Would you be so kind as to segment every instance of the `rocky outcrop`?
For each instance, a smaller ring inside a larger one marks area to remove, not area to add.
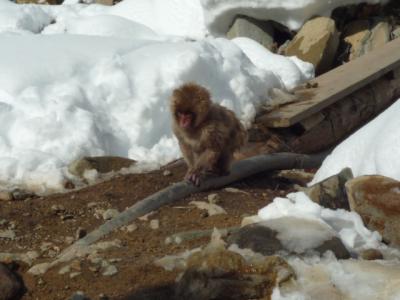
[[[349,199],[350,208],[361,216],[365,225],[371,230],[377,230],[382,236],[385,241],[396,247],[400,247],[400,182],[387,177],[376,175],[358,177],[349,181],[345,185]]]
[[[320,74],[330,69],[335,58],[339,43],[339,35],[336,29],[335,23],[332,19],[325,17],[318,17],[307,21],[294,38],[288,45],[284,52],[288,56],[296,56],[303,60],[311,63],[315,66],[317,74]]]
[[[267,49],[272,50],[274,46],[274,29],[272,25],[268,22],[264,21],[260,21],[249,17],[244,16],[240,16],[235,19],[233,24],[227,33],[227,38],[232,39],[238,37],[246,37],[256,41],[262,45]]]

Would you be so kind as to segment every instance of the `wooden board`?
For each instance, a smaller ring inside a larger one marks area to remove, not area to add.
[[[381,77],[385,74],[395,69],[400,67],[400,38],[390,42],[378,49],[368,53],[361,57],[345,64],[312,80],[312,82],[317,84],[317,87],[308,89],[304,88],[297,90],[295,94],[299,101],[278,108],[257,119],[267,126],[272,127],[288,127],[304,119],[356,91],[364,86]]]

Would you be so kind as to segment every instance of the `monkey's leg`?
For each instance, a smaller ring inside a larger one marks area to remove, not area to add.
[[[233,159],[233,153],[229,149],[221,153],[216,164],[211,172],[214,175],[220,176],[224,176],[229,175],[231,163]]]

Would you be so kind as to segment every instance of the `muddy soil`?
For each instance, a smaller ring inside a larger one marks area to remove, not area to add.
[[[22,299],[32,299],[47,300],[68,299],[79,290],[92,299],[101,299],[105,295],[111,299],[117,299],[144,289],[165,285],[174,281],[179,273],[167,271],[155,265],[153,261],[166,255],[175,254],[209,243],[208,237],[184,241],[179,244],[165,242],[167,237],[183,231],[230,227],[240,225],[242,218],[256,213],[258,209],[270,203],[274,197],[287,194],[292,188],[287,182],[279,181],[269,174],[261,174],[229,186],[239,189],[241,192],[232,192],[221,189],[193,195],[170,205],[163,207],[149,216],[147,220],[136,220],[137,229],[132,232],[119,229],[101,240],[105,241],[120,240],[120,247],[114,247],[100,252],[100,256],[114,265],[117,269],[117,273],[111,276],[103,276],[101,270],[85,258],[75,261],[70,272],[62,275],[58,274],[63,265],[56,266],[41,276],[33,276],[26,272],[31,267],[24,263],[18,262],[18,272],[24,280],[27,290]],[[80,190],[38,198],[31,198],[19,201],[0,202],[0,221],[0,230],[9,228],[11,223],[16,236],[14,240],[0,239],[0,252],[25,253],[32,250],[37,251],[40,255],[35,264],[54,260],[54,256],[68,246],[79,228],[89,232],[105,222],[95,210],[112,208],[121,211],[147,196],[180,180],[186,169],[181,166],[170,167],[171,174],[165,177],[164,170],[141,174],[120,175],[112,179]],[[189,204],[192,200],[207,201],[207,196],[213,192],[219,195],[219,205],[225,209],[227,214],[208,216],[206,212]],[[159,229],[150,228],[150,222],[156,218],[159,222]]]

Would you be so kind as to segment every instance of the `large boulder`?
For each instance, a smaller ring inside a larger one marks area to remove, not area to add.
[[[382,46],[390,41],[391,27],[388,22],[380,22],[376,24],[371,28],[368,20],[359,20],[349,23],[344,33],[344,40],[348,45],[350,47],[348,60],[350,61],[355,59],[369,52]]]
[[[268,22],[264,21],[260,21],[249,17],[244,16],[240,16],[235,19],[233,24],[227,33],[227,38],[232,39],[238,37],[246,37],[256,41],[267,49],[272,50],[274,45],[274,29],[272,25]]]
[[[210,251],[206,249],[190,255],[187,261],[187,268],[177,283],[176,290],[176,299],[185,300],[198,300],[221,299],[230,300],[253,299],[270,299],[274,287],[294,277],[294,271],[283,258],[276,256],[270,256],[258,259],[249,263],[239,254],[225,249],[217,249]]]
[[[303,60],[311,63],[315,66],[317,75],[329,70],[332,66],[339,43],[339,35],[336,28],[334,20],[326,17],[317,17],[306,22],[291,42],[290,42],[285,50],[285,55],[290,56],[296,56]]]
[[[382,236],[385,241],[396,247],[400,247],[400,182],[387,177],[376,175],[356,177],[345,184],[351,210],[358,213],[367,227],[372,230],[377,230]]]

